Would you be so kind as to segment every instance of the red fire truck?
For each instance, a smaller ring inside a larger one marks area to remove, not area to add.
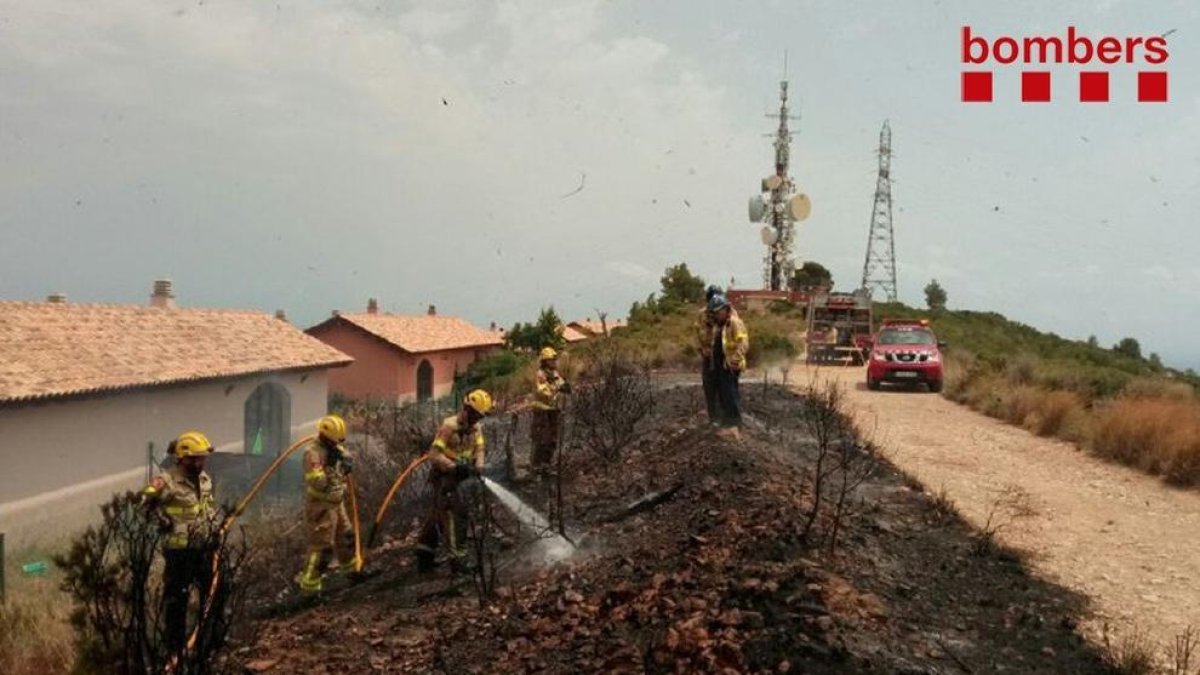
[[[845,293],[821,291],[814,294],[809,300],[806,316],[806,361],[810,364],[851,365],[862,365],[866,360],[873,342],[872,305],[870,298],[865,292]]]

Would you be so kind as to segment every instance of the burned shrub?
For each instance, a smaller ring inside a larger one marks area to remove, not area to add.
[[[640,432],[639,423],[652,413],[654,401],[653,388],[648,368],[639,365],[619,349],[609,347],[599,351],[590,357],[583,370],[580,385],[572,395],[569,407],[569,414],[582,442],[608,461],[618,460],[622,450],[635,440]]]
[[[246,589],[242,573],[247,551],[243,536],[222,531],[217,522],[191,532],[190,546],[203,551],[203,562],[211,567],[200,576],[204,581],[191,591],[187,612],[189,636],[195,631],[195,642],[189,649],[177,651],[170,646],[163,603],[162,581],[164,570],[160,553],[166,536],[155,521],[146,517],[136,493],[120,494],[102,506],[102,522],[89,528],[73,541],[66,553],[54,559],[65,575],[61,586],[76,603],[70,621],[76,635],[77,654],[74,672],[129,674],[170,672],[180,675],[200,675],[219,672],[220,655],[228,643],[230,632],[242,616]]]

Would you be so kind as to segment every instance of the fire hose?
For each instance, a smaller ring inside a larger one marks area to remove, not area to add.
[[[282,452],[260,476],[223,521],[218,532],[218,541],[222,540],[267,482],[295,451],[317,437],[308,436],[298,440]],[[182,655],[195,648],[201,630],[210,614],[220,580],[220,549],[213,553],[211,580],[201,615],[182,650],[171,657],[164,669],[164,674],[169,675],[174,672]],[[355,541],[355,573],[360,572],[364,563],[362,552],[356,496],[356,486],[352,473],[348,478],[353,529]]]
[[[428,460],[428,456],[423,455],[413,461],[399,474],[380,505],[367,537],[367,547],[371,549],[374,545],[378,530],[384,519],[386,512],[400,488],[407,480],[415,469],[416,469]]]

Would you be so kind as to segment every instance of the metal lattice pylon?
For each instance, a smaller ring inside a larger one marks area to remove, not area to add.
[[[890,125],[886,120],[882,126],[878,151],[879,168],[862,279],[862,288],[874,295],[875,290],[880,290],[889,302],[897,301],[897,289],[890,175],[891,143]]]

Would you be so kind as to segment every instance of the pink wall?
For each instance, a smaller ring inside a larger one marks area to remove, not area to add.
[[[331,370],[329,374],[329,391],[350,398],[378,398],[393,399],[399,397],[400,354],[394,348],[380,340],[353,328],[342,325],[333,325],[311,335],[353,357],[354,361],[349,366]]]
[[[417,393],[417,370],[422,360],[428,360],[433,368],[434,397],[440,397],[450,392],[455,373],[464,373],[472,362],[492,351],[495,347],[471,348],[415,354],[408,354],[354,328],[339,324],[335,324],[311,335],[353,357],[355,361],[349,367],[330,370],[330,392],[350,398],[380,398],[404,401],[415,400]]]
[[[464,373],[472,362],[492,351],[494,347],[472,348],[434,352],[403,356],[400,368],[400,398],[407,400],[416,400],[417,370],[422,360],[428,360],[433,368],[434,396],[439,397],[448,394],[452,387],[455,373]]]

